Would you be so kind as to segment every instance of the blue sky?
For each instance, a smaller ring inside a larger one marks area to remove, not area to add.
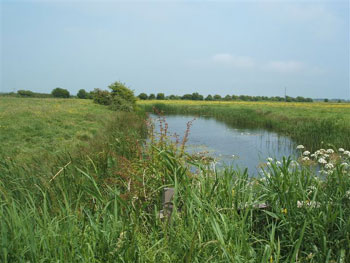
[[[104,89],[114,81],[122,81],[138,94],[142,92],[151,93],[163,92],[167,95],[197,92],[204,94],[236,94],[276,96],[283,96],[285,86],[289,96],[341,98],[349,99],[350,94],[349,79],[349,4],[348,0],[338,1],[263,1],[74,1],[1,1],[1,92],[25,89],[41,92],[49,92],[56,87],[66,88],[74,95],[81,87],[89,91],[98,88]]]

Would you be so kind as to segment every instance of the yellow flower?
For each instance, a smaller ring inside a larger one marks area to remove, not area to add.
[[[288,210],[287,212],[287,208],[283,208],[285,209],[282,209],[282,213],[287,214]]]
[[[272,254],[270,258],[270,263],[274,262],[273,261],[273,259]]]

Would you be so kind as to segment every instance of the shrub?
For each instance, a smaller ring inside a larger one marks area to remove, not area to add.
[[[111,108],[114,110],[128,111],[129,112],[134,110],[136,106],[136,97],[134,96],[134,92],[127,87],[126,86],[126,85],[120,82],[113,82],[109,87],[111,90],[110,96],[111,98]]]
[[[27,90],[19,90],[18,89],[17,94],[24,97],[32,97],[34,96],[34,92]]]
[[[93,89],[95,90],[91,92],[93,100],[95,103],[105,105],[110,105],[111,103],[111,99],[110,92],[109,92],[105,90],[97,89]]]
[[[57,87],[58,88],[54,88],[56,89],[52,90],[51,94],[54,96],[52,97],[61,98],[69,98],[70,96],[70,94],[68,90]]]
[[[83,89],[80,89],[77,94],[77,97],[81,99],[88,99],[89,94]]]

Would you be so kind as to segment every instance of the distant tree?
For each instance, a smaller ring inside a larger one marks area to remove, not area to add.
[[[223,98],[219,95],[217,94],[213,96],[213,99],[216,100],[220,100]]]
[[[70,94],[68,90],[57,87],[58,88],[53,89],[51,93],[53,97],[60,98],[69,98],[70,96]]]
[[[230,95],[226,95],[224,98],[225,101],[229,101],[233,99],[232,98]]]
[[[328,102],[330,101],[326,98],[325,100],[324,98],[324,102]]]
[[[197,92],[193,93],[192,94],[192,100],[203,100],[203,95],[201,95]]]
[[[234,95],[232,95],[231,98],[233,100],[238,100],[238,96]]]
[[[155,95],[156,94],[150,94],[149,96],[149,100],[154,100],[156,98]]]
[[[171,100],[176,100],[178,96],[174,95],[170,95],[169,98]]]
[[[205,99],[207,101],[213,101],[213,99],[212,95],[209,94]]]
[[[306,102],[313,102],[313,99],[311,98],[306,98]]]
[[[159,100],[164,100],[165,98],[165,97],[164,93],[158,93],[156,99]]]
[[[18,90],[17,93],[19,96],[26,97],[32,97],[36,94],[35,93],[29,90]]]
[[[148,95],[145,93],[140,93],[138,96],[139,99],[143,100],[147,100],[148,99]]]
[[[192,94],[185,94],[180,98],[183,100],[192,100]]]
[[[88,99],[89,95],[90,94],[86,92],[85,89],[80,89],[77,94],[77,97],[81,99]]]

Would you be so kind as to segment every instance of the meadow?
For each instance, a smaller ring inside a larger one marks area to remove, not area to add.
[[[260,177],[252,178],[244,171],[229,167],[218,171],[209,156],[188,155],[184,150],[185,141],[176,143],[167,136],[166,119],[161,118],[160,123],[150,124],[142,110],[130,113],[114,112],[103,106],[94,104],[89,100],[63,99],[36,99],[0,98],[1,117],[0,122],[0,262],[247,262],[350,262],[350,156],[349,149],[329,148],[312,153],[300,148],[300,158],[293,160],[287,157],[280,160],[268,159]],[[290,110],[274,104],[276,108],[256,104],[251,111],[270,110],[269,115],[296,118],[304,112],[307,118],[318,115],[317,110]],[[174,207],[171,216],[160,219],[159,212],[162,208],[161,196],[164,187],[175,188]],[[343,104],[343,108],[335,109],[336,114],[320,106],[319,112],[323,111],[331,117],[343,113],[343,120],[347,119],[348,106]],[[200,104],[193,103],[193,109],[188,103],[181,107],[191,114],[202,113]],[[217,103],[213,111],[218,113],[229,112],[225,103]],[[245,113],[242,104],[234,105],[238,111],[237,117]],[[153,125],[161,125],[161,134],[154,134]],[[319,162],[322,173],[316,174],[313,168]],[[156,102],[146,102],[150,108]],[[171,105],[164,102],[158,105]]]
[[[233,127],[250,128],[261,128],[274,131],[288,136],[300,144],[306,145],[309,149],[314,150],[330,146],[335,147],[345,147],[350,148],[350,103],[316,103],[270,102],[252,102],[236,101],[232,102],[216,101],[174,101],[144,100],[137,103],[148,112],[152,112],[154,108],[167,114],[176,114],[213,117]]]

